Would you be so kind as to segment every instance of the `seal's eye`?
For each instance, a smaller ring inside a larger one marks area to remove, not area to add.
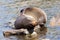
[[[20,12],[22,13],[24,10],[23,8]]]

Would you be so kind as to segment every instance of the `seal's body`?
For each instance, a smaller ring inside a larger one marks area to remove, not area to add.
[[[15,22],[15,24],[14,24],[16,29],[23,29],[21,28],[26,29],[30,32],[28,33],[32,33],[34,31],[34,27],[37,25],[40,25],[40,27],[43,27],[47,20],[47,18],[46,13],[42,10],[38,8],[34,7],[29,7],[25,9],[23,9],[19,12],[21,13],[19,17],[18,16]]]

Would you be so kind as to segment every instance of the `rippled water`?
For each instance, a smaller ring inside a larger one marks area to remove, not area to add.
[[[42,0],[38,1],[40,0],[35,1],[37,0],[31,1],[33,0],[29,1],[24,0],[26,1],[18,0],[13,1],[15,0],[0,0],[0,40],[23,40],[16,36],[13,36],[6,38],[3,36],[3,31],[11,29],[8,27],[10,26],[9,23],[10,22],[12,21],[12,23],[14,19],[15,21],[15,19],[19,14],[19,10],[21,7],[21,6],[25,4],[26,6],[26,4],[38,7],[45,11],[48,17],[48,20],[46,25],[47,27],[47,32],[45,36],[44,34],[42,38],[42,36],[40,37],[39,35],[39,40],[42,39],[40,40],[44,39],[55,40],[60,40],[60,26],[56,26],[52,27],[49,25],[50,20],[54,15],[59,14],[60,14],[60,0],[47,0],[43,1],[45,0],[40,1]],[[44,33],[40,34],[41,35]],[[38,5],[37,6],[37,4],[38,4]],[[12,25],[11,24],[11,26],[12,26]],[[44,30],[43,29],[43,31],[44,31]]]

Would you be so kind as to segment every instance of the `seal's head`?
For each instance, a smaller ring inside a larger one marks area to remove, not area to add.
[[[17,20],[16,18],[15,24],[14,24],[16,29],[23,29],[21,28],[26,29],[30,32],[28,33],[33,33],[34,29],[34,28],[37,24],[36,20],[31,16],[27,15],[22,15],[18,17],[17,16]]]

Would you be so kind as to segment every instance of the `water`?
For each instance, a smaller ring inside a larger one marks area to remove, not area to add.
[[[19,10],[21,7],[22,6],[28,4],[26,5],[30,5],[38,7],[45,11],[48,17],[47,16],[48,20],[46,25],[47,27],[47,32],[45,34],[47,35],[39,36],[38,39],[40,40],[41,38],[41,40],[45,39],[50,40],[60,40],[60,27],[59,26],[51,27],[49,24],[50,20],[54,15],[59,14],[60,14],[60,0],[36,0],[38,1],[34,0],[33,1],[31,0],[32,1],[25,0],[21,1],[23,0],[0,0],[0,40],[23,40],[21,39],[20,38],[16,36],[12,36],[7,38],[3,36],[3,31],[11,29],[11,28],[8,27],[13,25],[9,25],[10,20],[11,21],[14,22],[11,20],[15,20],[18,15],[19,17]],[[44,34],[43,32],[42,34],[38,34],[40,35]],[[45,32],[44,29],[43,31]],[[38,5],[37,6],[37,4],[38,4]],[[32,38],[32,40],[33,40],[33,39]],[[36,40],[37,40],[37,39],[36,38]]]

